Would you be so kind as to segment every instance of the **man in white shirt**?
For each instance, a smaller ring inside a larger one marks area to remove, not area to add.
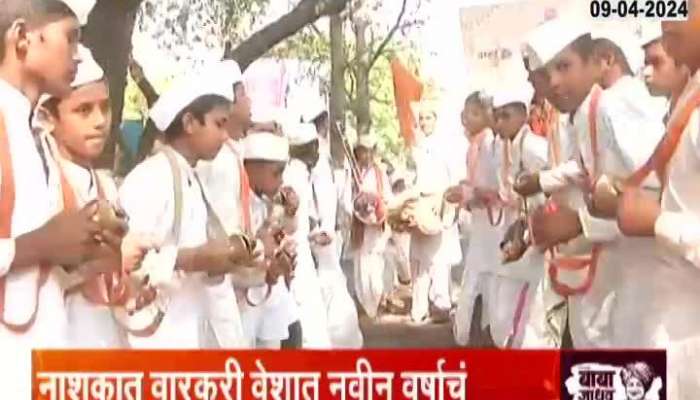
[[[657,254],[668,255],[653,272],[653,278],[642,280],[648,290],[644,297],[651,295],[663,306],[645,311],[654,316],[658,324],[657,339],[659,344],[668,348],[668,370],[667,377],[668,399],[696,399],[700,394],[700,382],[697,376],[700,360],[700,327],[696,318],[700,280],[700,235],[698,229],[700,225],[699,209],[700,199],[697,183],[700,163],[700,115],[699,111],[700,103],[700,47],[695,39],[700,32],[700,1],[694,0],[688,5],[690,12],[688,22],[664,23],[664,47],[675,60],[688,66],[692,76],[680,96],[668,122],[666,136],[645,166],[637,172],[625,190],[619,203],[617,215],[619,227],[625,235],[643,238],[655,236],[660,246],[655,247]],[[655,174],[664,182],[660,206],[658,199],[634,188],[640,184],[648,174]]]
[[[505,231],[502,206],[498,200],[499,180],[498,172],[503,148],[501,140],[491,129],[491,109],[480,92],[476,91],[467,96],[461,116],[464,133],[470,143],[465,159],[467,170],[466,179],[458,185],[449,189],[446,198],[459,204],[471,213],[470,235],[468,248],[464,258],[464,270],[462,278],[460,294],[454,314],[453,332],[458,345],[479,347],[493,345],[488,334],[484,334],[489,323],[489,316],[485,315],[489,301],[489,286],[496,267],[500,261],[499,244]]]
[[[317,261],[318,273],[324,299],[326,305],[328,326],[331,342],[334,348],[361,348],[363,340],[359,325],[356,307],[347,289],[347,281],[340,264],[340,258],[338,240],[336,233],[337,210],[339,201],[334,181],[330,151],[329,130],[329,114],[325,108],[325,104],[319,100],[313,103],[304,117],[305,121],[315,126],[319,142],[319,160],[311,171],[311,178],[318,224],[310,236],[311,248]]]
[[[665,114],[667,119],[674,106],[676,101],[685,87],[690,75],[688,67],[671,58],[664,48],[662,42],[662,31],[660,22],[655,21],[649,24],[649,28],[642,40],[642,47],[644,51],[644,75],[645,81],[650,92],[654,96],[658,96],[667,100],[663,104]]]
[[[530,348],[555,348],[561,340],[557,337],[552,337],[547,324],[546,314],[548,310],[551,289],[547,283],[548,278],[544,274],[544,256],[536,248],[525,248],[525,226],[529,212],[544,202],[544,196],[539,194],[525,198],[517,196],[513,190],[513,184],[521,174],[537,172],[548,164],[546,140],[532,132],[527,122],[528,110],[535,90],[530,83],[523,81],[496,91],[493,96],[495,130],[505,142],[502,162],[501,195],[508,207],[505,218],[507,225],[511,227],[501,243],[503,255],[502,264],[495,269],[496,273],[492,280],[488,314],[491,321],[491,333],[496,345]]]
[[[311,251],[310,239],[312,219],[318,225],[317,204],[311,180],[311,171],[319,160],[318,143],[318,135],[313,124],[290,124],[283,127],[284,131],[290,142],[290,160],[284,172],[284,183],[293,189],[299,198],[299,207],[296,213],[296,230],[293,236],[297,245],[297,264],[291,289],[299,307],[304,348],[329,348],[331,344],[328,328],[326,305],[323,299],[319,277]]]
[[[47,96],[40,105],[51,131],[41,132],[41,140],[46,155],[50,154],[56,170],[55,191],[60,194],[63,211],[77,210],[92,201],[107,202],[103,205],[114,207],[117,195],[117,188],[111,177],[93,169],[93,164],[102,153],[111,125],[111,112],[108,87],[102,69],[97,63],[88,49],[80,46],[81,61],[69,95],[61,98]],[[121,275],[133,267],[136,260],[126,260],[130,265],[122,265],[122,259],[130,256],[122,249],[121,258],[119,252],[113,252],[110,257],[101,258],[71,269],[66,284],[66,303],[68,314],[70,346],[78,348],[118,348],[126,346],[125,332],[118,325],[112,315],[112,308],[122,303],[125,298],[116,294],[126,289]],[[136,252],[143,254],[144,249],[136,248]]]
[[[151,285],[159,292],[156,301],[160,316],[139,331],[130,330],[129,341],[133,348],[185,348],[220,347],[215,332],[210,330],[211,291],[231,293],[231,287],[226,275],[249,262],[254,255],[239,242],[229,243],[228,238],[209,237],[207,225],[214,222],[215,215],[206,198],[194,167],[198,161],[214,159],[228,135],[226,126],[231,113],[231,102],[233,95],[230,84],[222,84],[213,76],[192,74],[176,81],[170,89],[161,96],[150,112],[151,119],[165,135],[167,144],[161,152],[141,163],[126,177],[119,191],[120,203],[129,217],[130,232],[151,236],[160,246],[159,251],[147,254],[142,266],[137,272],[148,277]],[[144,190],[149,190],[149,195],[144,197]],[[141,318],[137,313],[133,319]]]
[[[242,140],[251,124],[251,102],[246,92],[241,71],[237,63],[231,60],[226,60],[213,66],[207,73],[217,76],[220,84],[230,86],[233,96],[233,103],[227,125],[228,136],[216,157],[212,161],[202,160],[196,165],[196,171],[212,208],[218,217],[227,236],[237,233],[254,234],[250,220],[250,215],[244,215],[243,204],[249,195],[250,190],[243,166],[243,157]],[[248,347],[249,341],[244,335],[238,301],[233,290],[230,286],[227,291],[222,289],[219,293],[209,292],[212,296],[209,300],[213,307],[209,310],[211,314],[210,323],[221,348],[235,348]]]
[[[411,234],[410,257],[412,269],[413,290],[411,316],[414,322],[420,322],[428,317],[431,302],[433,317],[438,321],[445,321],[451,308],[451,300],[449,292],[449,283],[451,266],[459,261],[460,257],[453,256],[455,251],[461,251],[455,221],[447,221],[439,233],[431,236],[415,229]],[[429,102],[423,102],[419,111],[419,123],[423,136],[412,152],[416,165],[416,183],[415,190],[422,196],[441,196],[449,187],[459,182],[461,177],[454,179],[445,149],[446,141],[435,133],[436,111]]]
[[[579,35],[563,50],[559,50],[551,61],[546,64],[553,90],[561,96],[568,92],[573,93],[565,103],[573,113],[572,122],[579,146],[579,175],[585,178],[579,185],[585,191],[591,194],[589,206],[580,207],[577,211],[565,206],[557,205],[557,209],[547,213],[536,212],[531,222],[535,242],[545,248],[573,239],[581,234],[594,245],[590,261],[581,268],[584,274],[577,289],[572,289],[554,276],[554,289],[570,296],[570,326],[574,344],[578,347],[640,346],[646,340],[640,330],[631,329],[624,321],[637,320],[639,305],[632,290],[624,284],[626,271],[620,265],[651,266],[657,261],[647,252],[651,247],[647,244],[630,240],[620,240],[619,231],[612,226],[612,222],[602,209],[607,207],[600,200],[598,188],[606,181],[600,177],[606,175],[606,179],[624,179],[641,166],[658,142],[662,133],[661,116],[651,111],[649,92],[629,75],[634,66],[629,50],[605,37],[594,32],[596,39],[592,43],[586,35]],[[582,64],[581,68],[569,73],[556,69],[558,64],[567,63]],[[586,85],[591,79],[608,89],[604,91],[595,85],[584,95]],[[582,63],[573,60],[578,53]],[[602,74],[595,74],[596,67]]]
[[[354,211],[351,242],[353,252],[355,297],[369,318],[376,318],[379,306],[387,290],[388,285],[385,279],[385,268],[384,253],[390,232],[385,226],[387,204],[391,198],[391,187],[387,174],[373,161],[376,139],[370,135],[359,136],[358,142],[354,150],[360,177],[360,188],[348,187],[344,199],[346,209]],[[358,196],[353,200],[352,195]]]
[[[0,134],[0,211],[0,351],[4,357],[0,365],[0,386],[4,388],[6,399],[25,399],[30,397],[31,349],[63,347],[67,343],[67,324],[62,292],[59,282],[56,265],[74,265],[96,258],[107,242],[118,247],[121,239],[90,220],[97,209],[94,204],[81,211],[65,212],[51,218],[56,211],[51,201],[54,197],[47,183],[47,166],[37,148],[29,123],[32,111],[42,93],[60,96],[68,94],[78,64],[77,49],[80,24],[85,22],[90,7],[73,1],[38,1],[13,0],[4,2],[0,20],[3,40],[0,46],[0,112],[2,119]]]
[[[278,243],[278,239],[270,240],[273,235],[286,224],[284,219],[295,218],[289,204],[270,204],[281,189],[283,172],[289,159],[289,144],[285,137],[265,132],[249,134],[243,141],[246,174],[249,178],[248,190],[250,198],[250,206],[242,212],[249,213],[252,227],[264,251],[264,262],[268,268],[265,277],[265,286],[241,287],[241,281],[234,273],[234,285],[240,298],[246,299],[241,305],[244,332],[252,347],[257,348],[280,349],[283,340],[288,339],[291,332],[290,325],[299,320],[299,309],[287,285],[291,273],[291,259],[287,259],[282,251],[290,250],[284,238]],[[284,207],[283,216],[278,215],[274,207]],[[241,203],[247,204],[248,200]]]

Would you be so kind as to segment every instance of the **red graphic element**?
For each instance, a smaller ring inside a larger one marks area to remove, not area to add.
[[[143,400],[161,398],[165,390],[183,390],[192,398],[226,399],[260,399],[264,388],[270,398],[275,386],[291,393],[290,399],[303,399],[317,388],[318,399],[339,399],[341,389],[345,390],[345,398],[402,399],[415,397],[405,395],[415,389],[417,399],[430,398],[430,391],[435,391],[435,398],[453,399],[526,400],[552,400],[560,398],[560,353],[556,351],[449,350],[428,350],[372,351],[81,351],[35,351],[33,355],[33,399],[51,399],[51,390],[55,390],[57,398],[69,392],[86,399],[98,398],[99,393],[140,393]],[[363,392],[363,397],[351,397],[359,391]],[[177,379],[171,387],[169,379]],[[90,390],[86,396],[82,397],[85,390]],[[228,392],[223,396],[222,387]],[[371,389],[374,397],[368,397]],[[437,397],[442,389],[443,397]],[[179,392],[177,398],[185,398]]]

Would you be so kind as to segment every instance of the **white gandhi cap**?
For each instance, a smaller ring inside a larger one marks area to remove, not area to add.
[[[217,80],[217,76],[212,76],[205,74],[190,74],[192,75],[182,77],[173,84],[170,89],[163,93],[151,109],[149,115],[159,130],[164,131],[171,125],[180,112],[196,100],[201,97],[209,95],[214,95],[222,97],[233,102],[233,92],[230,86]]]
[[[357,142],[356,147],[363,147],[369,149],[373,149],[376,147],[377,143],[376,138],[371,134],[367,134],[363,135],[359,135],[358,141]]]
[[[277,161],[286,163],[289,159],[289,142],[285,137],[271,133],[263,132],[249,134],[243,139],[244,157],[245,160]]]
[[[86,47],[82,45],[79,45],[78,50],[79,56],[81,61],[78,66],[75,78],[71,84],[71,87],[76,88],[84,85],[102,80],[105,76],[104,71],[94,58],[92,52]]]
[[[509,104],[518,103],[524,104],[528,109],[533,98],[535,90],[529,82],[524,80],[512,85],[496,90],[493,95],[493,107],[495,108],[502,107]]]
[[[311,142],[318,139],[317,131],[314,125],[309,123],[289,123],[283,125],[283,129],[284,133],[289,140],[289,144],[294,146],[303,145]]]
[[[523,46],[523,56],[527,58],[530,70],[535,70],[543,67],[552,60],[569,45],[583,35],[590,33],[590,30],[584,22],[576,18],[570,17],[568,18],[560,17],[548,21],[539,26],[529,33]]]
[[[62,0],[62,2],[68,6],[73,12],[76,16],[81,26],[87,24],[88,19],[89,15],[96,4],[96,0]]]
[[[233,85],[243,82],[243,76],[239,64],[233,60],[222,60],[224,61],[217,62],[205,67],[202,72],[202,75],[208,76],[212,79],[217,80],[222,86],[226,86],[233,91]],[[235,101],[235,94],[232,100]]]

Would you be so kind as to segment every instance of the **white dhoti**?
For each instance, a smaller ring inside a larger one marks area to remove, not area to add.
[[[700,364],[700,334],[683,340],[672,342],[667,349],[667,399],[672,400],[694,400],[700,398],[700,374],[698,367]]]
[[[551,283],[548,277],[542,279],[534,286],[530,288],[530,303],[528,309],[528,318],[524,326],[523,338],[521,347],[527,349],[539,349],[543,348],[552,349],[557,349],[561,347],[564,329],[566,321],[566,300],[557,294],[552,290]]]
[[[297,264],[291,286],[291,290],[299,309],[299,319],[302,328],[303,348],[326,349],[331,347],[325,303],[322,296],[321,285],[308,242],[297,242]]]
[[[667,349],[667,398],[677,400],[700,399],[700,322],[696,316],[700,299],[700,272],[695,265],[677,257],[655,239],[627,238],[624,242],[620,242],[617,247],[618,254],[625,258],[625,263],[618,262],[619,282],[615,289],[615,299],[611,314],[612,346],[619,348]]]
[[[389,234],[381,229],[373,226],[365,226],[362,244],[354,253],[354,279],[355,293],[360,304],[370,318],[374,318],[377,314],[379,305],[383,296],[387,291],[387,283],[385,277],[385,267],[384,252]]]
[[[527,281],[499,275],[495,275],[490,278],[486,305],[491,337],[498,348],[520,348],[522,343],[526,325],[530,317],[529,310],[535,288]]]
[[[488,297],[490,281],[499,262],[500,256],[499,244],[506,229],[502,226],[492,227],[485,210],[475,210],[472,212],[471,231],[469,244],[464,260],[464,270],[462,280],[462,286],[455,313],[454,332],[456,342],[461,345],[466,345],[469,339],[474,305],[478,295],[482,296],[483,311],[488,312],[486,305],[489,301]],[[481,324],[483,328],[488,322],[487,315],[483,314]]]
[[[163,295],[169,297],[168,306],[161,324],[153,335],[145,337],[140,337],[129,335],[128,339],[131,347],[138,349],[198,349],[206,347],[213,341],[208,330],[205,307],[205,287],[201,276],[185,276],[174,279],[172,284]]]
[[[496,267],[496,274],[491,282],[491,291],[488,296],[490,325],[492,337],[497,346],[509,346],[515,348],[557,348],[561,342],[561,330],[557,328],[562,322],[553,321],[551,313],[564,300],[554,292],[549,282],[549,277],[544,274],[545,268],[544,256],[538,249],[530,247],[520,260]]]
[[[413,287],[411,316],[414,321],[418,322],[428,316],[430,302],[442,310],[450,310],[451,302],[449,294],[449,275],[450,267],[448,257],[446,257],[444,237],[443,233],[430,236],[415,231],[412,236],[411,247],[411,260]]]
[[[395,273],[399,281],[404,282],[410,282],[411,278],[410,253],[411,234],[407,232],[392,232],[391,237],[393,244],[393,251],[391,255],[395,257],[393,262]]]
[[[4,325],[0,325],[0,353],[3,357],[0,361],[0,386],[3,390],[3,398],[11,400],[23,400],[31,398],[32,378],[32,359],[31,350],[36,349],[58,349],[67,347],[67,339],[68,327],[65,306],[63,300],[63,294],[53,274],[41,290],[39,297],[39,305],[35,323],[26,333],[17,334],[6,329]],[[15,274],[7,276],[9,280],[18,276]],[[5,309],[7,318],[8,309]]]
[[[126,338],[126,333],[116,322],[109,306],[97,305],[89,302],[80,292],[69,295],[66,299],[66,303],[68,319],[68,344],[70,348],[87,349],[116,349],[128,347],[128,342]]]
[[[297,310],[294,304],[294,299],[282,280],[271,288],[269,297],[265,300],[265,296],[267,292],[267,287],[249,289],[248,300],[252,305],[243,299],[241,309],[241,320],[245,337],[250,348],[278,348],[283,340],[287,339],[289,335],[288,326],[298,320]]]
[[[339,262],[339,256],[336,252],[335,238],[332,243],[326,246],[314,246],[313,248],[318,264],[318,274],[326,310],[329,334],[332,348],[362,348],[363,338],[359,325],[357,310],[348,290],[347,281]]]
[[[239,349],[248,347],[248,341],[244,334],[240,312],[235,292],[229,276],[225,276],[221,282],[217,283],[210,283],[205,286],[208,331],[211,333],[206,336],[213,340],[205,344],[205,348]]]
[[[574,348],[583,349],[610,348],[614,347],[613,323],[618,294],[614,289],[615,282],[619,281],[620,266],[618,263],[619,259],[611,252],[603,250],[600,255],[595,278],[592,285],[585,293],[568,297],[569,319],[569,328]],[[578,286],[582,282],[583,274],[579,273]],[[565,276],[575,274],[561,274]]]

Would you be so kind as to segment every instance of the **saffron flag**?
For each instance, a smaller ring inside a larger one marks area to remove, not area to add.
[[[420,102],[423,91],[423,84],[397,59],[393,59],[391,63],[391,68],[393,77],[395,100],[400,127],[400,132],[406,145],[410,147],[414,145],[416,136],[415,131],[417,123],[416,118],[411,107],[411,103]]]

